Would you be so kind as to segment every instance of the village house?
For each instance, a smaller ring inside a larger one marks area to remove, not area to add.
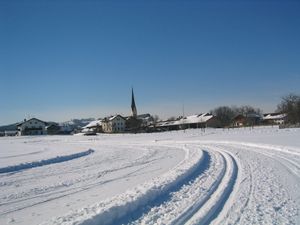
[[[126,119],[120,115],[110,117],[106,118],[105,117],[102,121],[102,126],[103,132],[108,133],[120,133],[125,131],[126,125]]]
[[[247,121],[245,116],[240,114],[236,116],[235,116],[233,120],[233,126],[236,127],[240,127],[245,126]]]
[[[137,116],[138,119],[141,120],[141,125],[142,127],[146,127],[152,125],[154,122],[154,120],[152,116],[148,113],[144,114],[142,114]]]
[[[217,118],[212,115],[212,114],[207,113],[205,114],[198,114],[189,116],[175,120],[171,121],[162,121],[156,124],[156,128],[164,130],[177,130],[182,129],[199,128],[203,128],[212,127],[216,128],[220,126],[220,124]]]
[[[53,122],[49,124],[47,124],[46,129],[47,134],[50,135],[56,135],[61,134],[61,126],[60,128],[59,124]]]
[[[261,121],[261,116],[255,113],[249,113],[251,114],[244,115],[240,114],[235,117],[234,116],[233,123],[233,127],[253,126],[259,125]]]
[[[47,123],[38,119],[34,118],[27,120],[26,119],[21,123],[17,124],[17,128],[18,134],[19,136],[28,135],[43,135],[47,134],[46,129],[46,127]]]
[[[82,132],[87,135],[93,135],[91,134],[101,133],[103,132],[102,125],[102,119],[98,119],[100,120],[96,120],[91,122],[85,126],[83,128]]]
[[[263,115],[263,119],[262,119],[264,124],[269,125],[277,125],[284,124],[287,117],[287,115],[283,113],[268,113],[270,114],[265,114]]]

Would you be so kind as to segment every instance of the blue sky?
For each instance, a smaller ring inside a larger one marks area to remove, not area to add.
[[[18,1],[0,0],[0,125],[19,121],[28,116],[34,116],[47,121],[64,121],[72,118],[99,117],[117,113],[125,115],[130,113],[131,85],[134,89],[139,113],[149,112],[164,117],[181,115],[183,102],[186,114],[206,112],[220,105],[249,105],[262,108],[264,112],[274,111],[282,96],[291,93],[300,94],[300,1],[294,0],[270,1],[172,1],[168,0],[154,1],[98,1],[94,0],[78,1]]]

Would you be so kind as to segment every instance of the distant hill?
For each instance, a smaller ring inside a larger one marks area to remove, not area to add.
[[[80,128],[85,126],[90,123],[90,122],[96,120],[93,118],[88,118],[86,119],[72,119],[72,120],[60,123],[59,124],[63,126],[69,126],[75,129],[78,128]]]
[[[8,125],[2,126],[0,126],[0,131],[12,131],[17,129],[17,123]]]

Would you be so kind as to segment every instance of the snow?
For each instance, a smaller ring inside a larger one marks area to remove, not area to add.
[[[263,120],[278,120],[283,119],[288,115],[284,114],[279,114],[271,115],[273,114],[269,114],[265,116],[264,115]]]
[[[77,158],[79,158],[90,154],[94,152],[94,150],[89,149],[89,150],[78,153],[73,154],[69,155],[61,156],[57,156],[54,158],[46,159],[38,161],[31,162],[18,164],[19,165],[14,165],[1,168],[0,169],[0,175],[1,173],[20,172],[21,170],[30,169],[31,169],[35,167],[45,166],[46,165],[64,162]]]
[[[183,123],[191,124],[194,123],[203,123],[207,121],[212,118],[213,118],[213,115],[209,114],[202,114],[198,115],[194,115],[188,116],[185,118],[181,119],[181,122],[183,119]]]
[[[91,121],[90,123],[83,127],[84,128],[91,128],[99,126],[101,126],[102,122],[102,120],[93,120],[95,121]]]
[[[212,115],[208,113],[204,114],[199,114],[188,116],[184,118],[178,119],[180,120],[170,121],[164,121],[159,123],[159,126],[170,126],[186,124],[191,124],[204,123],[213,118],[213,115]]]
[[[192,130],[145,134],[103,134],[91,137],[85,136],[49,136],[27,137],[0,137],[0,224],[86,224],[207,224],[300,224],[299,210],[300,206],[300,151],[300,129],[278,129],[278,127],[260,127],[255,129],[249,128]]]

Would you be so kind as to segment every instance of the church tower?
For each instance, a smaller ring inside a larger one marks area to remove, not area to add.
[[[132,89],[132,99],[131,103],[132,117],[136,118],[137,116],[137,111],[135,103],[134,95],[133,88]]]

